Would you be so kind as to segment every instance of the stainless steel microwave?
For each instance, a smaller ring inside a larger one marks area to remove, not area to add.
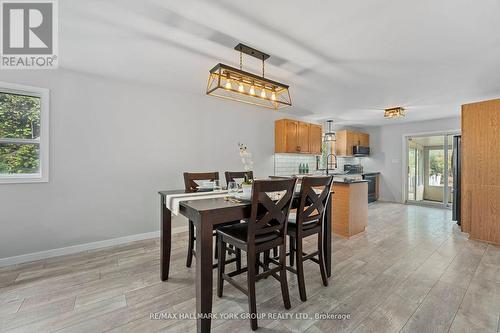
[[[369,147],[361,146],[353,146],[353,155],[356,156],[369,156],[370,154],[370,149]]]

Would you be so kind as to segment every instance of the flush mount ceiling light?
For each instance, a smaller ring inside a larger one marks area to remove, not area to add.
[[[241,43],[234,48],[240,52],[240,67],[239,69],[220,63],[210,70],[206,94],[209,95],[264,107],[276,110],[287,106],[291,106],[291,98],[289,92],[289,86],[285,84],[268,79],[264,77],[264,62],[271,56]],[[242,70],[242,54],[244,53],[256,58],[262,60],[262,76],[247,72]]]
[[[402,107],[393,107],[395,108],[391,108],[385,109],[384,116],[386,118],[394,118],[405,117],[405,112],[406,110]]]
[[[328,129],[324,136],[324,142],[335,142],[336,140],[336,135],[332,128],[333,124],[333,120],[329,120],[325,123],[327,123]]]

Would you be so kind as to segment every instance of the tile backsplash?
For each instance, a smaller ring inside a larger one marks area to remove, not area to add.
[[[274,154],[274,175],[279,176],[287,176],[297,174],[299,174],[299,164],[309,164],[309,172],[314,172],[316,169],[316,157],[313,155],[287,154]]]
[[[344,170],[344,165],[347,164],[362,164],[362,162],[361,162],[363,158],[357,157],[343,157],[337,159],[337,168],[340,170]]]
[[[309,172],[312,173],[316,171],[316,156],[312,155],[288,154],[274,154],[274,176],[287,176],[297,174],[299,174],[299,164],[309,164]],[[338,169],[343,170],[344,168],[344,164],[361,164],[361,158],[355,157],[343,157],[337,159],[337,165]]]

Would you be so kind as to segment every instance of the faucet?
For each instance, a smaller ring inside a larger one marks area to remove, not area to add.
[[[329,175],[329,159],[332,155],[334,158],[334,170],[337,166],[337,159],[335,154],[333,153],[331,153],[326,156],[326,175]]]
[[[329,158],[333,156],[335,158],[334,161],[334,168],[338,167],[337,166],[337,158],[335,154],[333,153],[331,153],[326,156],[326,168],[324,169],[320,169],[319,166],[320,164],[321,156],[316,156],[316,170],[320,171],[325,171],[328,176],[329,173]]]

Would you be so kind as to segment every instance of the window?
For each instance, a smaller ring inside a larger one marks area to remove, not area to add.
[[[444,151],[443,147],[438,149],[429,149],[429,186],[444,186]]]
[[[23,86],[0,82],[0,183],[43,182],[48,182],[48,116],[49,94],[47,89]]]

